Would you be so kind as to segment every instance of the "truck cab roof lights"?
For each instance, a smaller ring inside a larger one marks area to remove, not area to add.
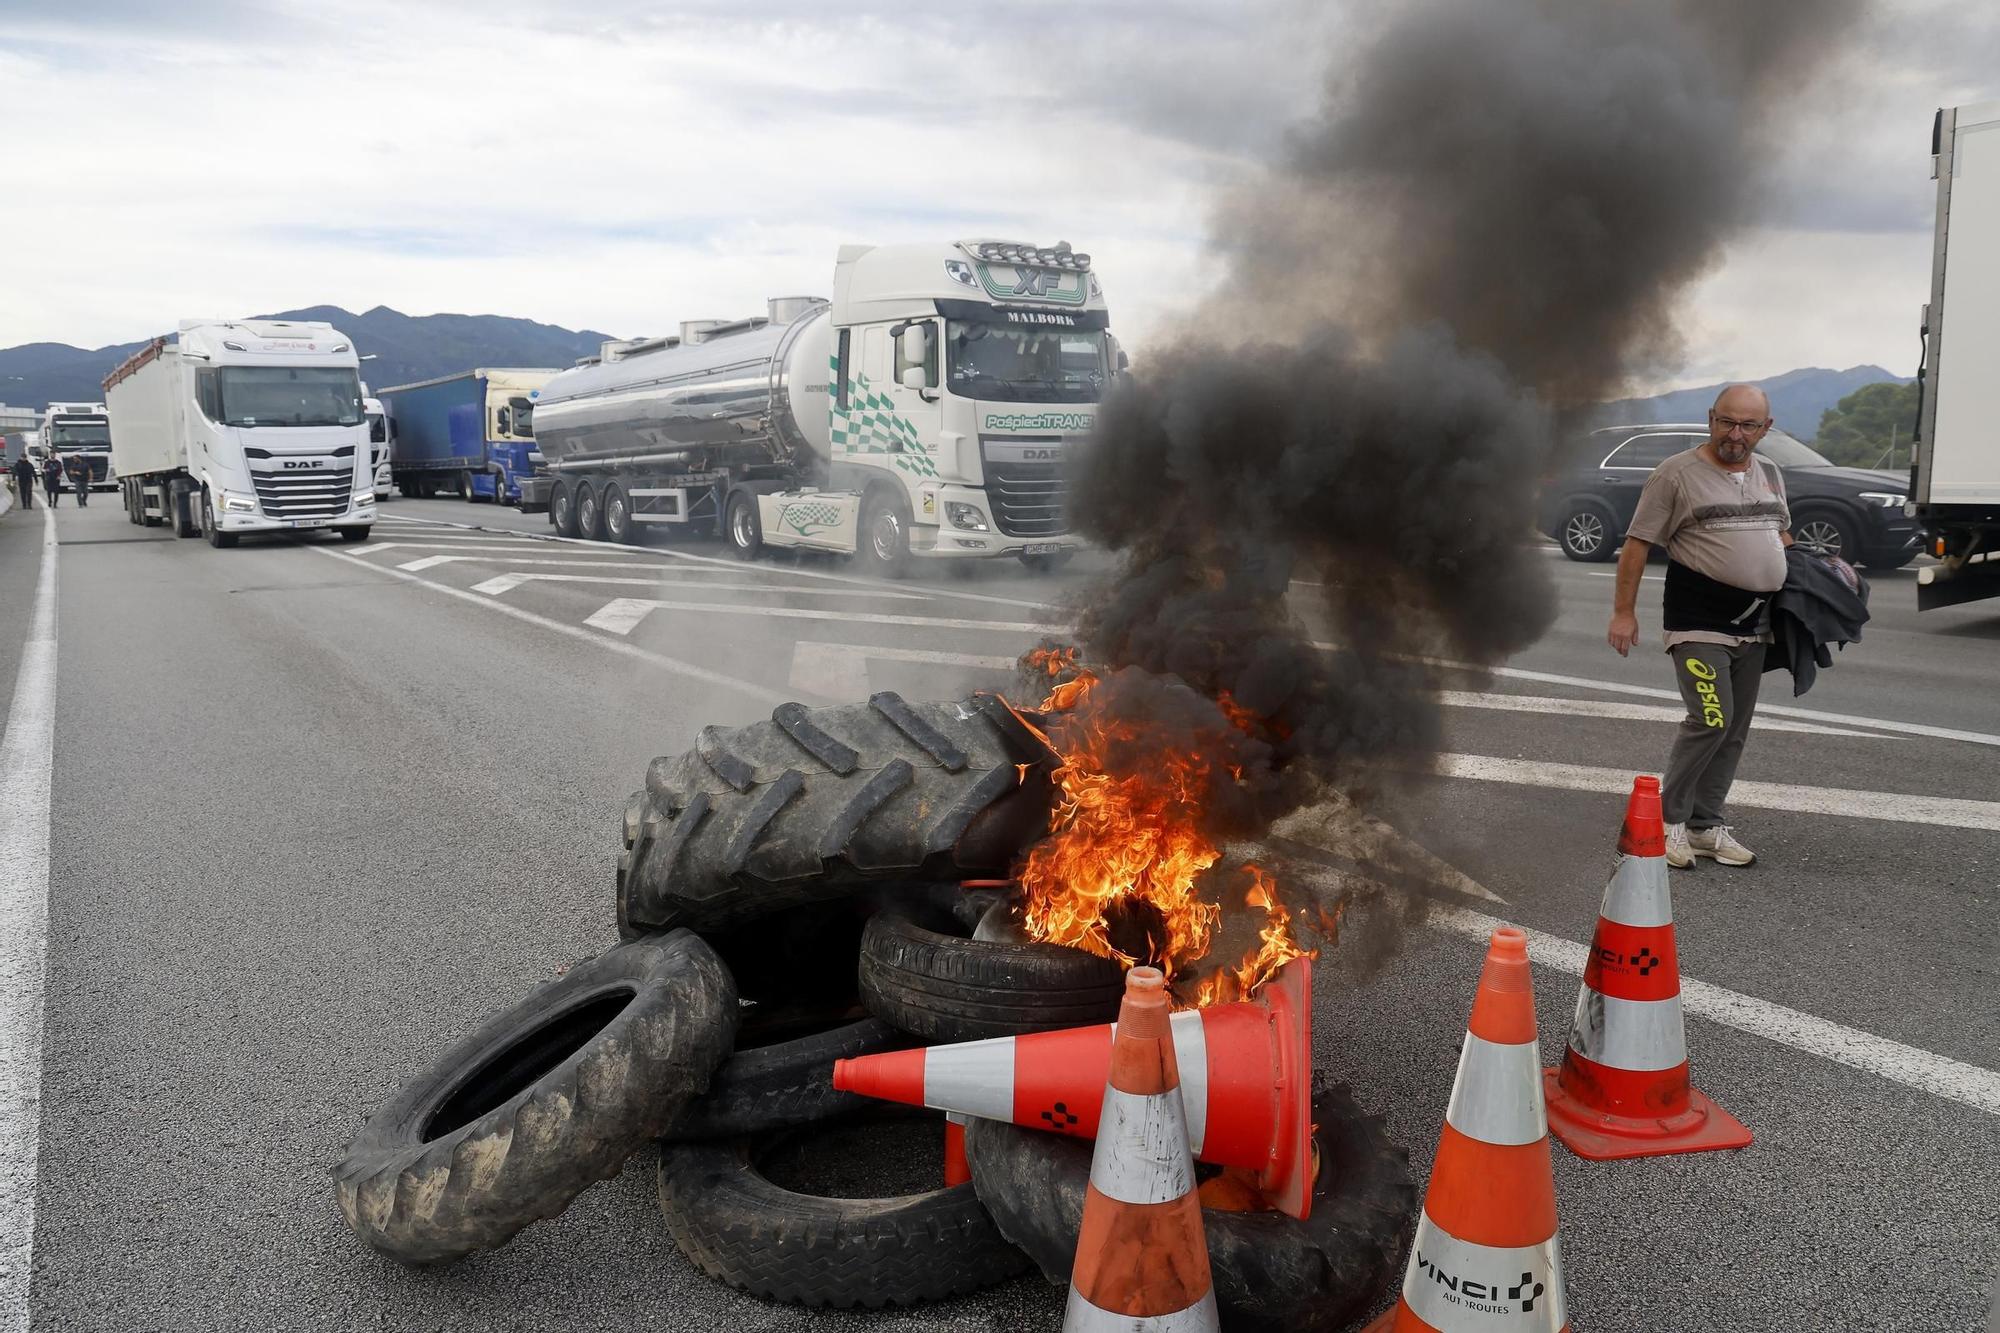
[[[1090,270],[1091,259],[1088,254],[1073,252],[1068,242],[1059,242],[1050,247],[1039,247],[1031,244],[1005,241],[982,240],[961,242],[958,248],[981,261],[1055,268],[1081,272]]]

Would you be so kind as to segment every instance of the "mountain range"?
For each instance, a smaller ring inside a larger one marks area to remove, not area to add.
[[[373,358],[362,365],[362,379],[377,389],[443,376],[479,366],[567,368],[583,356],[595,355],[612,335],[588,330],[576,331],[504,316],[445,314],[412,317],[382,305],[358,314],[332,305],[265,314],[259,318],[328,322],[353,339],[359,354]],[[101,401],[103,377],[144,345],[144,341],[87,349],[43,341],[0,350],[0,401],[39,408],[51,401]]]
[[[595,354],[612,335],[589,330],[577,331],[505,316],[444,314],[413,317],[381,305],[357,315],[335,306],[316,306],[261,317],[327,321],[351,337],[364,357],[363,379],[377,389],[451,374],[477,366],[568,367],[581,357]],[[50,401],[98,401],[103,377],[143,344],[138,342],[88,349],[56,343],[32,343],[0,350],[0,401],[39,407]],[[1877,365],[1861,365],[1844,369],[1800,368],[1756,382],[1769,393],[1777,424],[1801,440],[1814,439],[1823,413],[1856,388],[1878,381],[1909,382]],[[1607,403],[1597,415],[1606,424],[1701,421],[1722,385],[1715,384]]]

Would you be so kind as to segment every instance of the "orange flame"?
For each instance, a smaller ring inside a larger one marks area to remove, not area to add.
[[[1035,649],[1022,660],[1026,671],[1052,681],[1041,707],[1064,723],[1044,737],[1061,758],[1051,777],[1056,790],[1049,835],[1031,847],[1017,877],[1025,890],[1024,926],[1033,938],[1080,948],[1126,965],[1150,961],[1174,977],[1208,955],[1223,916],[1221,906],[1200,896],[1197,882],[1220,858],[1220,850],[1202,830],[1201,820],[1216,772],[1201,748],[1144,735],[1142,722],[1116,717],[1094,703],[1099,677],[1081,666],[1074,646]],[[1195,990],[1193,1002],[1201,1006],[1244,997],[1291,958],[1309,954],[1290,934],[1290,916],[1270,875],[1253,865],[1247,903],[1266,914],[1258,942],[1237,965],[1206,978]],[[1131,907],[1156,920],[1140,957],[1135,940],[1112,939],[1112,917]],[[1114,745],[1126,750],[1155,739],[1143,772],[1110,774],[1106,760]],[[1230,724],[1253,732],[1260,719],[1225,696],[1219,701]]]

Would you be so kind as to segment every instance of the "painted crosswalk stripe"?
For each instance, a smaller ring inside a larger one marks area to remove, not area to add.
[[[1728,793],[1732,804],[1773,810],[2000,832],[2000,802],[1922,795],[1737,780]],[[1622,793],[1630,790],[1634,773],[1630,770],[1477,755],[1447,753],[1437,757],[1434,770],[1443,776],[1554,789]]]
[[[498,596],[529,583],[594,584],[659,588],[664,583],[676,583],[698,575],[703,581],[688,585],[690,591],[745,591],[811,597],[855,597],[912,601],[931,601],[930,595],[920,592],[883,592],[865,589],[827,588],[821,586],[777,583],[722,583],[704,581],[710,576],[725,574],[725,570],[662,568],[651,578],[642,578],[524,572],[502,574],[474,585],[472,591]],[[536,561],[535,564],[568,564],[589,566],[589,562]],[[413,563],[398,568],[413,570],[418,566]]]
[[[1684,706],[1635,704],[1529,695],[1443,690],[1436,697],[1443,706],[1608,719],[1679,722],[1687,715]],[[1889,739],[1881,733],[1766,717],[1760,714],[1752,718],[1752,729],[1810,734]]]
[[[653,599],[616,598],[584,621],[585,625],[619,635],[628,635],[654,610],[674,610],[759,617],[832,621],[847,624],[887,625],[1019,633],[1044,633],[1056,628],[1045,624],[920,616],[908,616],[785,608],[735,606]]]

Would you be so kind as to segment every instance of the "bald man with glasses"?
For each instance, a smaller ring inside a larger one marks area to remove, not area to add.
[[[1771,602],[1786,581],[1790,518],[1782,474],[1776,465],[1755,456],[1755,447],[1772,424],[1768,397],[1753,385],[1735,384],[1725,387],[1708,414],[1709,436],[1700,446],[1662,462],[1645,483],[1619,559],[1607,641],[1623,657],[1640,640],[1635,598],[1652,546],[1665,546],[1669,558],[1662,618],[1664,641],[1687,712],[1671,750],[1662,792],[1668,862],[1681,869],[1706,856],[1725,866],[1747,866],[1756,860],[1724,820],[1724,806],[1747,737],[1763,672]]]

